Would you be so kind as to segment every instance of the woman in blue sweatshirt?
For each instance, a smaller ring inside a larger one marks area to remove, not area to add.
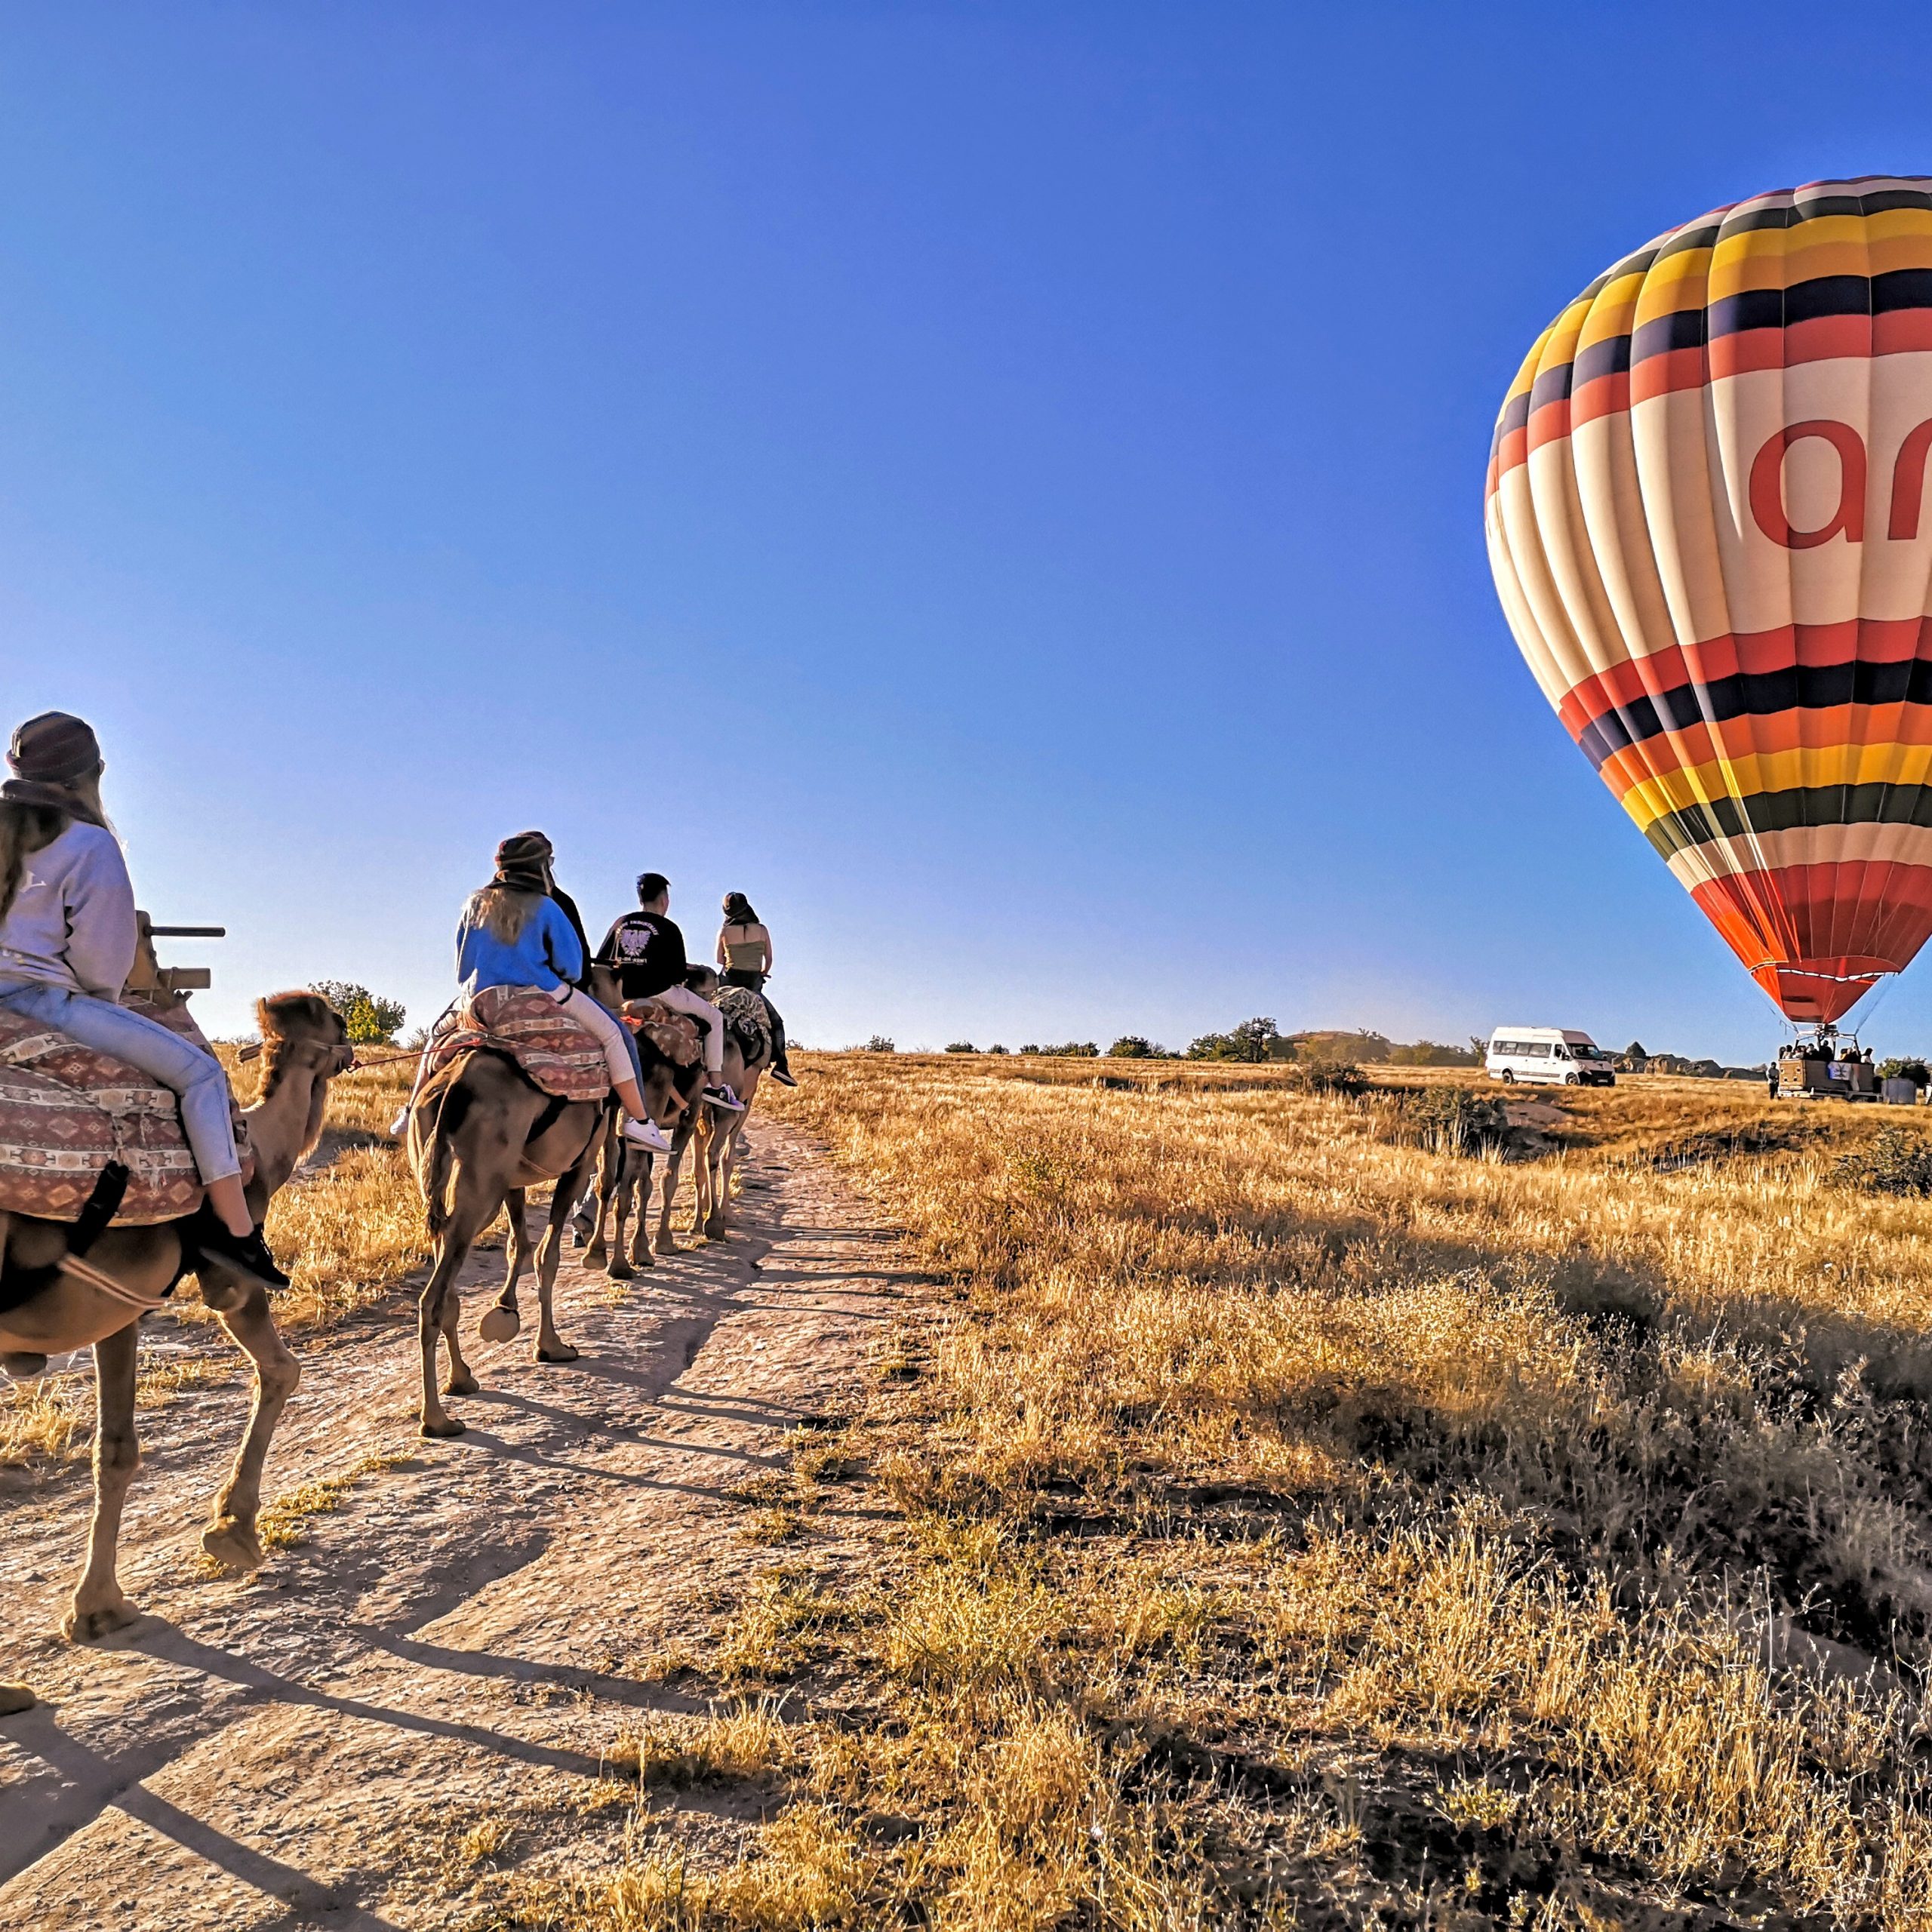
[[[466,903],[457,936],[457,977],[466,997],[496,986],[541,990],[595,1039],[603,1051],[614,1091],[628,1117],[623,1131],[626,1140],[654,1151],[668,1151],[671,1144],[646,1112],[640,1090],[635,1046],[619,1022],[575,984],[586,970],[583,946],[565,910],[549,895],[550,843],[540,833],[526,832],[504,841],[497,849],[495,875]]]

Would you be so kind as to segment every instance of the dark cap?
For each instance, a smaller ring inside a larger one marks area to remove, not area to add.
[[[497,849],[496,862],[499,870],[526,869],[540,866],[552,857],[554,849],[547,838],[540,832],[532,830],[518,833],[503,840]]]
[[[19,726],[13,734],[7,757],[8,765],[23,780],[64,786],[92,775],[102,767],[101,752],[94,732],[84,721],[66,713],[51,712],[38,715]]]

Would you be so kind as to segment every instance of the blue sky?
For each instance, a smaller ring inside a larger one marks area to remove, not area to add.
[[[708,949],[721,891],[746,890],[777,931],[779,1001],[804,1041],[1186,1038],[1249,1015],[1453,1038],[1510,1020],[1755,1060],[1778,1037],[1776,1016],[1570,745],[1517,657],[1487,580],[1480,500],[1491,423],[1515,364],[1549,316],[1615,256],[1715,202],[1820,175],[1931,170],[1932,16],[1877,7],[1841,29],[1813,6],[820,5],[0,5],[0,685],[12,718],[58,706],[96,721],[143,901],[162,919],[226,921],[205,1020],[239,1031],[256,992],[321,976],[363,980],[428,1019],[448,996],[453,920],[503,832],[540,825],[593,923],[624,907],[637,870],[666,872],[694,949]],[[1932,966],[1884,995],[1871,1038],[1932,1044]]]

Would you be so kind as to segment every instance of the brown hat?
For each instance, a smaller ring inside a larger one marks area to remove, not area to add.
[[[66,713],[51,712],[38,715],[19,726],[14,733],[7,757],[8,764],[20,779],[41,783],[65,786],[94,774],[103,765],[100,745],[94,731],[84,721]]]

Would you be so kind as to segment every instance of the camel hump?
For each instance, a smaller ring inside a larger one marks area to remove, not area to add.
[[[503,1054],[540,1091],[553,1098],[571,1101],[601,1101],[611,1091],[608,1066],[600,1044],[541,989],[500,987],[485,989],[460,1004],[433,1033],[428,1048],[432,1076],[460,1056],[484,1049]]]

